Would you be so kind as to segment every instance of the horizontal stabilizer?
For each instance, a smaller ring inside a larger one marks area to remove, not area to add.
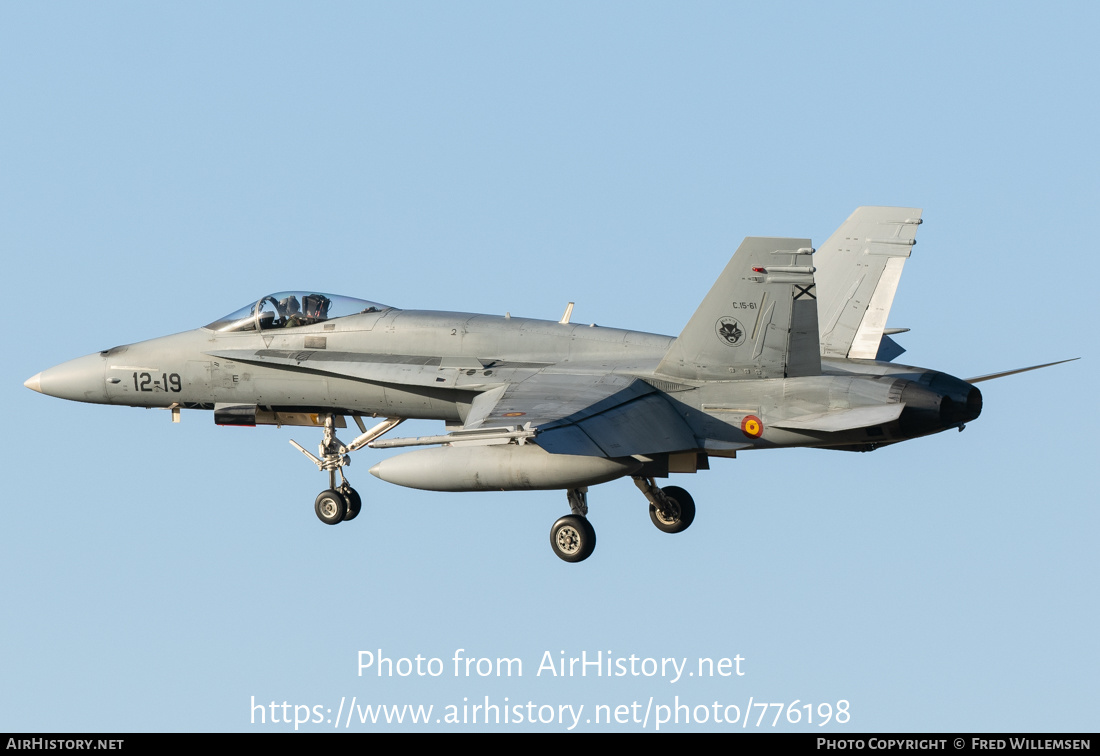
[[[827,432],[837,432],[885,424],[898,419],[906,405],[902,403],[882,405],[841,410],[802,416],[787,420],[770,422],[773,427],[795,430],[807,430]]]
[[[884,334],[881,338],[875,360],[886,362],[891,362],[899,356],[907,351],[888,335]]]

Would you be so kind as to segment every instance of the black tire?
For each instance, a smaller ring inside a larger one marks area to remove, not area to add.
[[[583,561],[591,555],[596,545],[596,535],[594,529],[586,518],[578,515],[569,515],[559,518],[553,525],[550,534],[551,545],[554,552],[563,561],[574,563]]]
[[[649,514],[654,525],[663,532],[670,533],[679,533],[687,529],[693,522],[696,511],[695,503],[689,493],[684,489],[674,486],[669,486],[661,489],[670,500],[674,514],[673,518],[662,517],[659,511],[652,503],[649,507]]]
[[[343,521],[348,521],[352,520],[360,513],[362,505],[362,501],[360,496],[355,489],[349,487],[341,490],[346,504],[346,512],[343,517]]]
[[[343,521],[347,510],[347,504],[343,496],[338,491],[330,489],[320,493],[315,500],[315,513],[324,524],[335,525]]]

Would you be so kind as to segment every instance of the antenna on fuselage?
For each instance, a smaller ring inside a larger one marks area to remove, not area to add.
[[[569,324],[571,316],[574,306],[574,302],[569,302],[561,319],[559,322],[561,324]]]

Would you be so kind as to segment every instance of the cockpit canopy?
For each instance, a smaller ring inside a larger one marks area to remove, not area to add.
[[[281,292],[266,296],[204,327],[219,332],[267,331],[304,326],[352,315],[376,312],[393,309],[385,305],[355,298],[305,291]]]

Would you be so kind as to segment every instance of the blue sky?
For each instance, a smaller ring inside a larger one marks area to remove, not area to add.
[[[724,3],[198,3],[4,4],[0,9],[0,236],[8,291],[8,357],[2,362],[4,507],[0,507],[0,731],[293,730],[293,725],[253,722],[252,701],[332,709],[344,702],[445,706],[481,703],[585,706],[577,730],[652,731],[657,705],[849,702],[851,721],[821,731],[1095,731],[1097,698],[1096,405],[1085,387],[1096,358],[1091,271],[1098,202],[1096,6],[1086,3],[1034,4]],[[176,427],[163,412],[73,404],[27,392],[21,382],[46,367],[106,347],[198,327],[268,292],[310,287],[396,305],[556,318],[575,300],[574,321],[678,334],[744,235],[811,236],[818,244],[860,204],[922,206],[925,218],[889,322],[905,328],[903,361],[966,377],[1075,356],[1080,362],[982,384],[986,410],[969,428],[864,454],[803,450],[751,453],[670,482],[690,489],[700,509],[692,529],[674,537],[657,532],[629,479],[594,488],[588,496],[600,545],[584,565],[564,565],[548,549],[549,525],[568,510],[563,493],[435,494],[388,486],[366,472],[386,452],[360,451],[348,473],[367,503],[355,524],[325,528],[311,510],[325,480],[286,440],[316,445],[312,430],[215,428],[209,413],[187,412]],[[545,652],[694,659],[742,656],[745,676],[669,681],[658,676],[553,678],[535,673]],[[360,650],[442,659],[446,675],[396,678],[357,675]],[[450,660],[458,648],[471,657],[522,659],[523,677],[455,678]],[[648,723],[596,724],[594,709],[639,703],[654,712]],[[664,729],[737,730],[712,720]],[[563,731],[556,721],[491,728]],[[428,729],[479,729],[430,721]]]

